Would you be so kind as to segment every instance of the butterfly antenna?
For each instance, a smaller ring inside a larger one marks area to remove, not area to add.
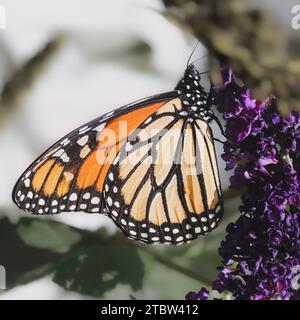
[[[190,61],[196,49],[200,43],[200,41],[198,41],[194,47],[188,59],[186,67],[188,67],[190,65]]]
[[[208,53],[205,53],[205,54],[196,59],[189,64],[194,64],[198,61],[208,56]]]

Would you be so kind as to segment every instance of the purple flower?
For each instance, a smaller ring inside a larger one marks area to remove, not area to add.
[[[228,120],[226,128],[226,136],[230,138],[230,140],[238,142],[240,142],[243,140],[250,134],[251,130],[251,123],[248,122],[246,118],[241,117],[239,118],[232,118]]]
[[[187,294],[185,298],[188,300],[207,300],[209,295],[209,291],[205,288],[201,288],[199,292],[191,292]]]
[[[263,103],[253,98],[249,89],[238,85],[231,70],[222,70],[223,85],[214,88],[214,102],[226,122],[225,134],[227,139],[222,157],[226,164],[226,170],[234,170],[230,180],[230,187],[243,190],[241,197],[242,203],[240,207],[241,215],[235,222],[228,225],[226,238],[220,245],[219,252],[223,260],[223,265],[218,268],[219,272],[211,288],[221,293],[229,291],[234,299],[268,300],[273,299],[299,299],[299,291],[292,285],[296,275],[295,266],[300,273],[300,114],[294,111],[289,116],[285,118],[279,113],[275,97],[271,97]],[[203,288],[197,293],[189,293],[186,298],[207,299],[209,292]]]

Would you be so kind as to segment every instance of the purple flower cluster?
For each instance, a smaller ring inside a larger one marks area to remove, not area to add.
[[[219,269],[217,279],[213,282],[212,289],[221,293],[228,292],[232,294],[233,299],[248,299],[259,300],[282,299],[298,299],[300,292],[296,280],[300,278],[300,122],[300,113],[293,112],[285,119],[278,111],[275,97],[270,97],[265,103],[251,98],[250,90],[237,84],[231,70],[223,70],[223,85],[214,88],[215,103],[226,122],[225,134],[227,139],[222,157],[226,163],[226,170],[234,169],[234,173],[230,180],[231,188],[242,188],[242,202],[240,209],[241,215],[236,222],[228,225],[226,238],[220,245],[219,252],[223,259],[223,264]],[[187,295],[186,299],[208,299],[208,291],[203,287],[198,293],[192,292]]]

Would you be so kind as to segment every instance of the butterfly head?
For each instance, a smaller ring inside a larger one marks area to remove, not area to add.
[[[212,111],[210,108],[211,104],[210,99],[210,93],[205,91],[204,87],[200,84],[201,78],[201,73],[196,70],[195,66],[191,64],[186,69],[183,77],[178,83],[175,89],[180,95],[183,107],[189,114],[191,113],[202,118],[207,121],[211,119],[213,115]]]

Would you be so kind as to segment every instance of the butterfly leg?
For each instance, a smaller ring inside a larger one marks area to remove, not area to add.
[[[220,121],[214,114],[213,117],[213,118],[217,124],[220,130],[222,135],[226,138],[226,136],[224,130]]]

